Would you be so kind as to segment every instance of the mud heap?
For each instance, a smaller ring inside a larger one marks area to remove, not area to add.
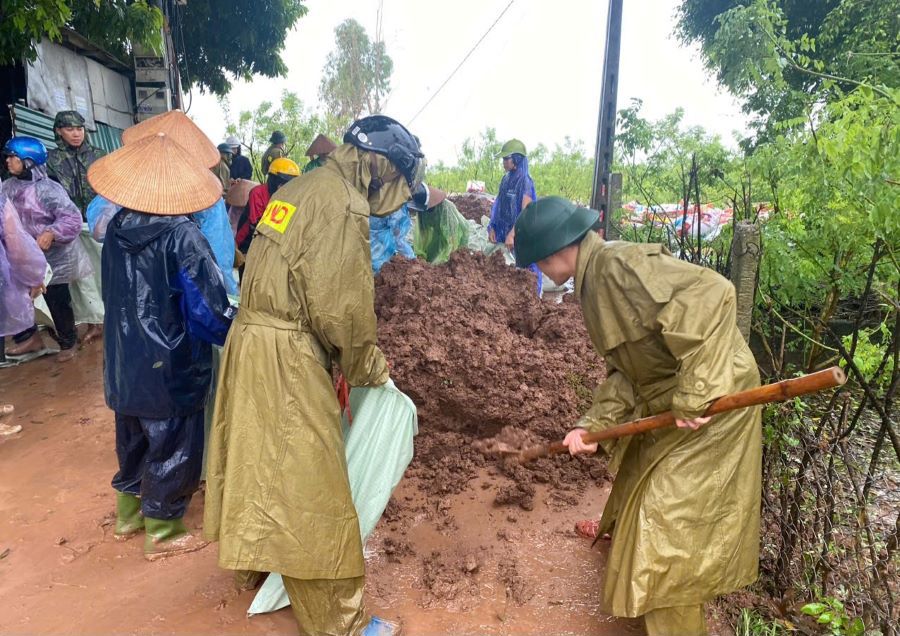
[[[477,469],[492,461],[472,447],[478,439],[514,434],[525,443],[560,440],[590,404],[592,388],[603,378],[604,366],[593,350],[577,304],[569,297],[560,303],[535,298],[533,273],[507,266],[501,257],[459,250],[446,265],[436,266],[419,261],[394,260],[385,265],[376,281],[376,311],[379,322],[379,344],[390,362],[393,381],[417,403],[420,425],[414,468],[437,493],[460,492]],[[531,508],[535,481],[567,489],[590,474],[599,477],[596,458],[574,462],[564,457],[536,461],[526,467],[508,466],[499,469],[513,482],[498,493],[496,503]]]
[[[484,194],[468,193],[449,195],[448,199],[455,204],[457,208],[465,218],[479,222],[483,216],[491,217],[492,196]]]

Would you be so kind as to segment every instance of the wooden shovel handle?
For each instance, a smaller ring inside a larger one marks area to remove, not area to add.
[[[796,397],[843,385],[847,378],[841,367],[834,366],[819,372],[758,387],[719,398],[712,402],[702,416],[710,416],[746,407],[783,401]],[[674,425],[676,419],[670,410],[659,414],[583,435],[582,440],[587,444],[624,437]],[[520,462],[524,463],[543,456],[568,452],[568,448],[561,442],[536,446],[523,450],[520,456]]]

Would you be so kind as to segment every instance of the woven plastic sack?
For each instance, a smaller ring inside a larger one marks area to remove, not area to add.
[[[370,216],[370,246],[372,259],[373,273],[378,274],[382,266],[397,253],[409,259],[414,259],[415,255],[409,237],[412,230],[412,222],[407,208],[405,204],[398,211],[383,217]]]
[[[413,438],[418,432],[416,407],[412,401],[389,380],[384,386],[372,388],[352,388],[350,394],[350,404],[353,420],[351,427],[344,418],[345,447],[352,498],[357,511],[363,545],[374,530],[389,501],[392,492],[401,479],[413,456]],[[280,574],[272,573],[261,587],[248,611],[248,615],[273,612],[290,604]]]
[[[84,223],[78,240],[91,263],[93,274],[70,283],[70,291],[76,324],[85,324],[98,325],[104,323],[104,309],[101,290],[101,252],[102,246],[93,236],[88,224]]]

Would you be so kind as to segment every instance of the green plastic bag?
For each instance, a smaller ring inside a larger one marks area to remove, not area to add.
[[[417,257],[425,260],[430,263],[439,264],[446,263],[453,252],[468,245],[469,237],[469,226],[466,220],[451,201],[445,199],[433,209],[418,213],[414,229],[413,249]]]
[[[343,427],[350,485],[353,501],[357,511],[363,545],[374,530],[389,501],[392,492],[401,479],[413,456],[413,438],[418,432],[416,407],[412,401],[389,380],[384,386],[372,388],[351,388],[350,405],[353,418],[351,427],[344,418]],[[268,613],[290,605],[280,574],[271,573],[248,608],[248,615]]]

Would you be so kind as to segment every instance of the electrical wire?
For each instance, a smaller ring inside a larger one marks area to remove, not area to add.
[[[461,61],[456,67],[413,117],[409,120],[409,124],[412,124],[420,114],[424,111],[443,89],[455,75],[479,46],[496,26],[516,0],[510,0],[509,2],[482,36],[472,47]]]

